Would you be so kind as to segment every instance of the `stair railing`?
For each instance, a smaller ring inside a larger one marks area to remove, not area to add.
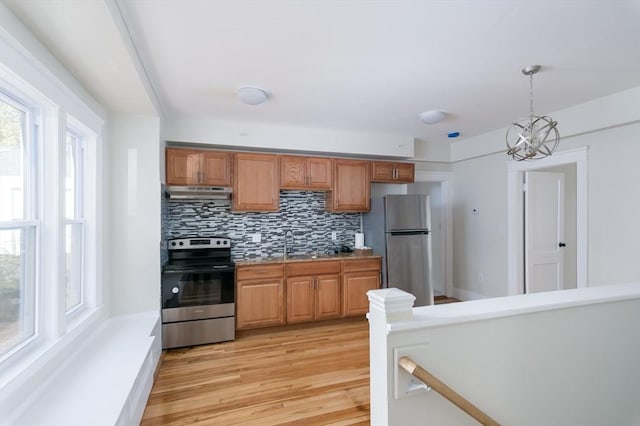
[[[448,386],[423,368],[410,358],[406,356],[399,358],[399,365],[410,374],[424,383],[429,387],[457,406],[476,420],[485,426],[500,426],[500,424]]]

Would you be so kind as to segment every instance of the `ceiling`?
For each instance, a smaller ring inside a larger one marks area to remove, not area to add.
[[[414,136],[418,140],[449,144],[448,131],[460,131],[460,141],[504,126],[529,114],[529,79],[519,71],[528,64],[542,64],[542,70],[534,78],[534,106],[537,113],[547,113],[640,85],[640,0],[545,0],[537,1],[501,0],[430,1],[424,0],[305,0],[5,0],[7,5],[102,104],[112,111],[149,112],[155,106],[163,117],[194,116],[225,120]],[[268,102],[254,106],[244,105],[235,98],[236,88],[247,85],[259,86],[268,92]],[[417,115],[424,110],[443,110],[447,118],[437,125],[421,124]]]

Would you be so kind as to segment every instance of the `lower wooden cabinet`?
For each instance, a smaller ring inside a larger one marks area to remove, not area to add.
[[[238,266],[236,273],[236,327],[238,330],[280,325],[285,325],[284,282],[283,264],[247,266]]]
[[[380,288],[381,258],[354,259],[300,262],[238,266],[236,273],[236,326],[238,330],[314,321],[364,315],[368,312],[369,306],[367,291]]]
[[[286,282],[287,292],[287,323],[305,322],[326,319],[339,318],[341,314],[341,291],[340,272],[341,266],[339,261],[328,261],[326,262],[298,262],[287,265],[287,278]]]
[[[343,306],[343,315],[346,317],[363,315],[367,313],[369,309],[369,303],[367,295],[367,291],[380,288],[381,280],[381,259],[364,259],[360,260],[344,260],[342,282],[343,280],[343,294],[342,298]]]

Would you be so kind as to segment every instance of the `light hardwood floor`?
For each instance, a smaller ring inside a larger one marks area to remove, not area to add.
[[[363,317],[353,320],[341,320],[275,329],[261,330],[240,333],[236,341],[167,351],[162,362],[143,417],[142,426],[195,424],[204,425],[369,425],[369,357],[368,322]]]
[[[340,320],[239,332],[236,341],[169,350],[165,353],[142,420],[142,426],[195,424],[205,425],[369,425],[369,355],[368,322],[363,318]],[[442,296],[435,299],[436,304],[460,302],[456,299]]]

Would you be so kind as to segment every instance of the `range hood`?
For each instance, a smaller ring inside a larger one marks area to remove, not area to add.
[[[221,187],[199,186],[167,186],[166,189],[170,201],[191,200],[227,200],[231,199],[232,191],[232,187]]]

